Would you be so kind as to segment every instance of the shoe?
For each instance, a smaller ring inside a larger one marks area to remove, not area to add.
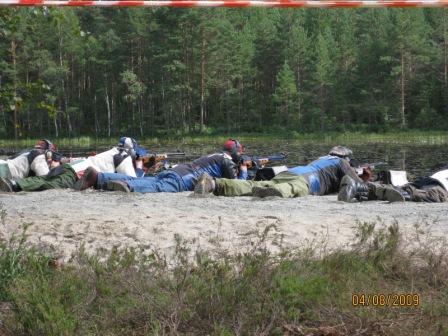
[[[112,191],[118,191],[122,192],[129,193],[131,192],[129,187],[128,184],[122,181],[117,180],[107,181],[107,190]]]
[[[84,173],[80,179],[76,182],[74,186],[74,190],[79,190],[77,191],[89,189],[88,188],[96,186],[97,181],[98,177],[98,172],[95,168],[91,167],[88,167],[84,172]]]
[[[7,192],[14,192],[16,191],[11,180],[7,178],[2,178],[4,177],[0,178],[0,191]]]
[[[390,186],[376,186],[376,187],[375,193],[380,200],[382,200],[392,202],[405,202],[406,198],[405,197],[401,192]]]
[[[194,194],[198,194],[203,195],[211,193],[214,191],[214,187],[213,178],[206,172],[202,172],[198,177],[197,182],[194,188]]]
[[[252,196],[257,197],[262,197],[260,198],[272,196],[283,197],[280,191],[272,187],[253,187],[252,190]]]
[[[340,186],[340,190],[338,194],[338,201],[342,201],[351,203],[361,201],[365,201],[369,200],[369,188],[367,184],[362,182],[358,182],[346,174],[342,179]]]

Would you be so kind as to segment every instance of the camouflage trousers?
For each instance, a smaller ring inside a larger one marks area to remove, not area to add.
[[[431,187],[422,189],[421,188],[417,188],[411,184],[400,187],[404,190],[410,195],[410,200],[416,202],[426,202],[433,203],[448,202],[448,192],[442,187],[438,185],[431,185]]]
[[[252,188],[257,187],[271,187],[278,190],[281,194],[283,198],[289,198],[305,196],[309,194],[309,186],[305,178],[299,175],[288,172],[281,172],[271,180],[267,181],[241,180],[235,179],[215,178],[215,189],[214,194],[220,196],[252,196]]]

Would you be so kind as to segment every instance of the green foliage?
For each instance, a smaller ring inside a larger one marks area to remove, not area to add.
[[[65,276],[60,273],[54,276],[38,276],[32,279],[28,278],[22,279],[16,282],[13,290],[15,294],[15,308],[18,318],[18,322],[21,326],[26,334],[31,335],[72,335],[76,326],[77,320],[71,310],[78,302],[79,298],[84,292],[84,279],[77,278],[72,272],[69,279],[59,279],[59,275]],[[34,273],[34,276],[39,275]]]
[[[0,300],[5,300],[10,299],[7,289],[11,283],[26,272],[27,263],[32,262],[35,256],[34,251],[29,249],[24,246],[26,241],[26,231],[29,226],[24,225],[21,237],[14,236],[10,237],[8,241],[0,243]],[[1,216],[3,224],[6,214],[2,208]]]
[[[22,137],[81,137],[87,134],[102,137],[120,136],[124,133],[142,137],[173,135],[179,137],[197,134],[199,130],[204,134],[252,132],[269,133],[273,129],[289,133],[345,132],[349,131],[380,132],[414,129],[437,130],[447,124],[447,84],[443,76],[446,65],[446,43],[445,24],[448,14],[435,8],[342,9],[230,8],[101,8],[3,7],[0,14],[2,90],[0,96],[5,122],[0,130],[0,138],[10,138],[18,123]],[[28,85],[40,85],[45,82],[47,90],[30,94]],[[11,111],[19,111],[16,122]]]
[[[61,262],[38,254],[33,247],[26,244],[26,225],[19,240],[13,237],[1,245],[0,262],[1,269],[0,304],[11,307],[7,316],[0,313],[3,330],[11,334],[42,335],[86,335],[90,334],[111,335],[156,335],[160,334],[211,335],[260,334],[281,335],[293,331],[316,335],[325,330],[334,334],[341,333],[356,334],[361,322],[366,333],[377,334],[378,330],[385,334],[404,335],[416,332],[422,335],[431,335],[443,332],[448,321],[446,279],[447,256],[444,248],[433,249],[426,245],[410,246],[405,243],[396,223],[378,229],[376,223],[359,223],[352,248],[335,250],[321,254],[312,246],[285,247],[278,242],[279,252],[272,252],[267,246],[275,236],[276,224],[245,234],[243,245],[235,251],[223,250],[218,236],[213,249],[193,251],[181,236],[175,235],[173,255],[167,256],[157,250],[146,252],[137,248],[113,249],[109,252],[88,255],[82,247],[69,261]],[[385,308],[381,305],[359,306],[359,301],[352,300],[354,294],[390,295],[413,294],[411,304]],[[2,211],[2,220],[7,215]]]

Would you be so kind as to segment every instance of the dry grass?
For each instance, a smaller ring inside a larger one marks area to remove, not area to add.
[[[26,246],[26,225],[22,237],[12,237],[0,248],[0,335],[281,335],[285,336],[300,335],[446,335],[448,331],[448,265],[447,250],[444,243],[413,237],[413,246],[401,235],[395,223],[377,228],[373,223],[360,223],[354,235],[355,244],[352,249],[327,252],[323,249],[310,246],[299,246],[294,250],[282,248],[279,241],[279,252],[272,253],[266,246],[276,225],[266,227],[264,231],[251,233],[251,243],[235,253],[223,250],[217,236],[215,249],[190,251],[181,236],[175,236],[176,252],[169,260],[156,250],[146,255],[137,250],[113,250],[105,261],[96,255],[87,255],[81,248],[69,263],[62,265]]]

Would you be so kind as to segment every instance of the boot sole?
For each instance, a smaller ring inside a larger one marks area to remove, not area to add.
[[[205,183],[202,181],[201,181],[195,186],[194,191],[194,193],[197,194],[204,195],[206,194],[205,189]]]
[[[12,186],[8,182],[4,177],[0,178],[0,191],[7,192],[13,192]]]
[[[254,187],[252,190],[252,196],[257,197],[262,197],[260,198],[272,196],[283,197],[281,193],[277,189],[265,187]]]
[[[349,199],[348,187],[351,183],[352,182],[352,178],[350,176],[346,175],[342,178],[340,185],[342,185],[341,186],[340,190],[337,196],[338,201],[341,201],[351,203],[357,202],[356,198],[353,198]]]
[[[213,183],[207,179],[209,175],[204,172],[205,173],[201,173],[198,177],[198,181],[197,184],[194,188],[193,190],[194,194],[205,195],[210,193],[214,190],[213,189],[210,185],[207,185]]]
[[[91,167],[88,167],[81,178],[76,182],[74,186],[74,190],[79,191],[85,190],[91,187],[90,185],[91,183],[91,181],[90,181],[95,173],[96,172],[91,169],[88,169]]]
[[[347,187],[342,187],[339,192],[337,196],[337,200],[340,201],[347,202],[351,203],[354,202],[355,198],[351,199],[348,198],[348,196]]]
[[[405,202],[405,198],[399,191],[392,189],[387,189],[384,194],[384,199],[390,202]]]
[[[107,184],[107,190],[112,191],[117,191],[121,192],[130,193],[130,189],[127,186],[115,181],[108,181]]]

